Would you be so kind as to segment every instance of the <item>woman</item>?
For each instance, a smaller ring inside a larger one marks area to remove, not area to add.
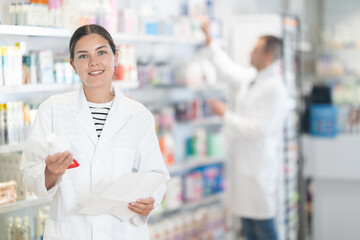
[[[152,115],[143,105],[128,98],[111,86],[112,78],[118,57],[113,40],[108,32],[99,25],[86,25],[77,29],[71,38],[69,46],[71,65],[82,81],[82,87],[79,91],[53,96],[41,104],[29,138],[24,149],[21,166],[24,171],[24,181],[27,186],[40,197],[53,196],[50,213],[45,228],[44,239],[58,240],[77,239],[92,240],[137,239],[141,240],[149,239],[147,220],[152,209],[161,202],[166,189],[165,184],[161,185],[152,196],[129,204],[129,208],[138,214],[127,222],[123,222],[110,215],[90,216],[77,214],[78,210],[87,203],[97,198],[121,175],[128,172],[147,172],[154,171],[168,175],[159,148],[154,126],[154,120]],[[48,146],[46,142],[46,137],[50,132],[71,142],[73,152],[67,151],[48,156]],[[67,169],[74,157],[81,166],[71,169]]]

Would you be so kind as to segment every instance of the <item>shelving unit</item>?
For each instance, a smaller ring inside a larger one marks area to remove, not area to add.
[[[223,193],[219,193],[205,198],[201,200],[196,202],[185,203],[184,202],[182,206],[174,209],[169,210],[165,210],[165,211],[161,213],[155,214],[152,216],[154,220],[155,221],[164,216],[171,214],[173,214],[181,210],[182,211],[190,211],[197,208],[211,204],[223,201],[225,196],[225,194]]]
[[[80,84],[23,84],[25,85],[6,86],[0,87],[0,91],[1,97],[0,99],[8,97],[7,95],[16,94],[38,93],[44,92],[61,91],[70,91],[74,89],[80,88]]]
[[[62,38],[66,38],[70,37],[73,31],[67,29],[55,28],[45,27],[27,26],[5,25],[0,25],[0,34],[5,35],[29,36],[46,37]]]
[[[138,101],[149,104],[163,101],[167,101],[167,103],[171,103],[182,102],[192,100],[197,97],[202,98],[210,96],[214,97],[218,96],[223,98],[224,93],[223,89],[216,88],[209,86],[205,87],[202,89],[190,89],[184,86],[160,86],[156,87],[146,87],[138,89],[132,89],[131,91],[127,91],[126,94],[130,97]]]
[[[222,157],[202,157],[198,158],[195,158],[189,159],[183,163],[171,166],[168,166],[168,169],[170,173],[175,173],[185,171],[198,167],[206,165],[216,164],[218,163],[222,163],[224,162],[224,158]]]
[[[51,198],[42,198],[40,199],[26,200],[14,202],[15,203],[10,203],[3,205],[0,206],[0,214],[3,214],[8,213],[13,211],[17,211],[25,208],[29,208],[47,204],[50,204],[51,200]]]
[[[0,146],[0,154],[3,154],[17,152],[21,152],[23,149],[24,145],[22,142],[21,144],[11,145],[4,145]]]
[[[218,125],[222,124],[222,119],[218,117],[214,116],[212,117],[207,117],[200,119],[192,121],[182,122],[178,122],[175,124],[180,125],[189,125],[189,124],[196,127],[197,126],[205,126]]]
[[[0,34],[3,35],[29,36],[32,37],[41,37],[64,38],[69,38],[73,32],[73,30],[68,29],[43,27],[29,26],[3,25],[0,25]],[[112,36],[115,42],[138,42],[145,43],[180,44],[188,44],[195,45],[202,43],[199,41],[195,41],[189,40],[182,38],[173,36],[153,35],[131,35],[120,33],[111,33]]]
[[[13,86],[6,86],[0,87],[0,102],[19,101],[29,102],[30,100],[39,99],[35,102],[40,102],[44,100],[48,97],[54,94],[72,91],[79,89],[81,85],[80,83],[74,83],[72,84],[29,84]],[[138,87],[138,82],[129,82],[113,81],[113,87],[123,89],[134,89]]]

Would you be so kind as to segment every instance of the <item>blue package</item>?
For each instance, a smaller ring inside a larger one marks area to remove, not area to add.
[[[338,131],[337,130],[337,109],[335,106],[327,104],[315,104],[311,106],[310,111],[310,132],[312,136],[327,137],[333,137],[337,136]]]

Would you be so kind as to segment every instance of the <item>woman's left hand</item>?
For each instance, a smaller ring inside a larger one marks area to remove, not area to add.
[[[142,216],[146,216],[154,209],[154,205],[155,199],[152,197],[148,197],[150,198],[145,198],[139,199],[135,202],[133,202],[129,203],[129,209],[138,214]]]

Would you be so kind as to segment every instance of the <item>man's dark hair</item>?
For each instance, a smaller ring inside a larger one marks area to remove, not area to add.
[[[109,44],[113,53],[115,54],[116,52],[116,47],[114,42],[110,34],[106,29],[99,25],[93,24],[89,24],[91,25],[85,25],[78,28],[73,34],[70,40],[69,46],[70,58],[72,60],[74,60],[74,53],[75,47],[78,41],[83,37],[92,34],[97,34],[101,36],[108,41]]]
[[[282,47],[283,45],[282,40],[274,36],[270,35],[266,35],[261,37],[260,38],[260,39],[264,39],[265,41],[264,51],[267,53],[269,53],[269,52],[273,53],[274,59],[275,60],[279,59],[282,55]]]

